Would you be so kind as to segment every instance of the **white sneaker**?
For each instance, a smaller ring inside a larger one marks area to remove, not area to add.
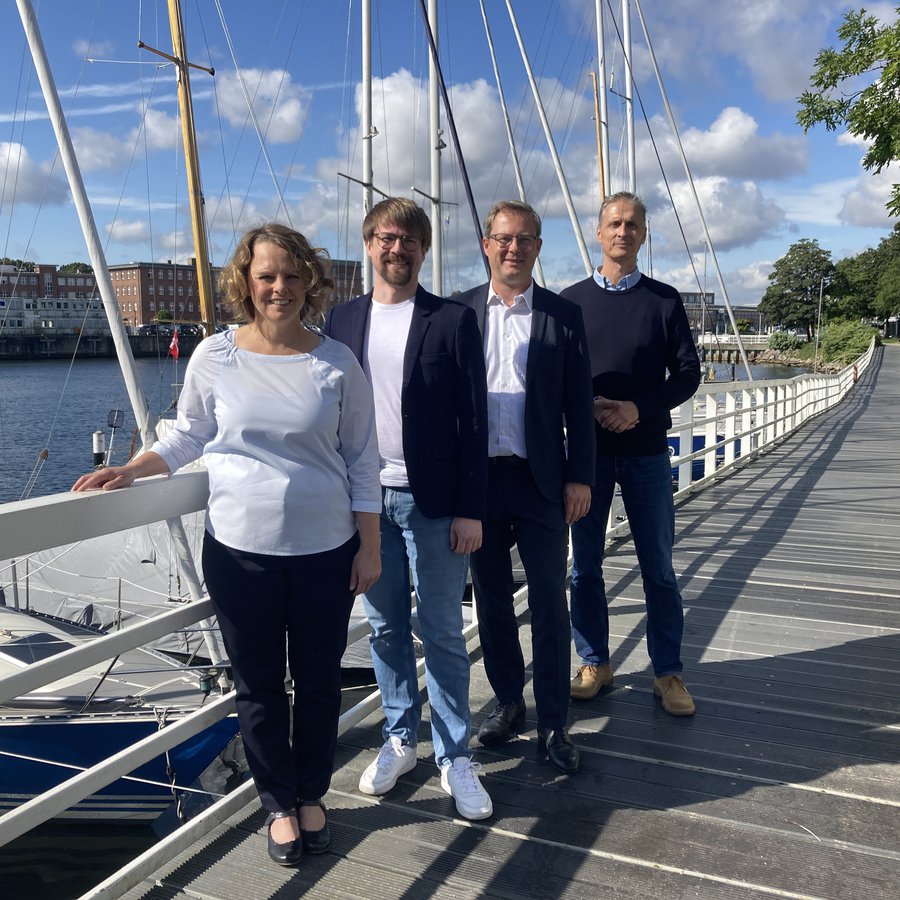
[[[446,759],[441,766],[441,785],[444,791],[453,797],[459,816],[469,820],[478,820],[490,817],[493,812],[492,800],[480,782],[479,774],[481,766],[466,757],[458,757],[451,762]]]
[[[359,780],[359,790],[368,795],[381,795],[393,788],[400,776],[411,771],[417,763],[415,747],[404,745],[399,737],[391,736],[381,749],[376,758],[365,770]]]

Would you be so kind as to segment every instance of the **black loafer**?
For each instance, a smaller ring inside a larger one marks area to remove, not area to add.
[[[477,734],[479,742],[485,745],[499,744],[508,740],[512,734],[516,734],[524,728],[526,708],[524,700],[520,700],[503,703],[499,701],[495,708],[482,723]]]
[[[565,774],[575,774],[579,772],[581,763],[579,750],[575,747],[568,735],[567,728],[559,729],[538,729],[538,750],[541,755],[546,757],[553,766]]]
[[[326,820],[325,825],[320,829],[316,831],[310,831],[301,829],[300,833],[302,842],[303,850],[310,854],[318,854],[326,852],[331,844],[332,840],[329,828]],[[320,800],[314,801],[301,801],[300,806],[312,807],[317,806],[322,809],[323,813],[327,813],[324,803]]]
[[[283,843],[278,843],[273,840],[271,833],[271,825],[276,819],[285,818],[298,818],[295,810],[271,812],[266,820],[266,824],[268,836],[268,856],[279,865],[292,867],[298,865],[303,855],[304,843],[302,837]]]

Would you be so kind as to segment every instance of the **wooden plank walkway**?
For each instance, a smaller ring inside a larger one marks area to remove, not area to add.
[[[678,510],[676,562],[686,605],[685,675],[699,706],[694,719],[671,719],[655,702],[644,640],[642,591],[630,543],[616,546],[607,559],[615,685],[591,702],[573,704],[571,734],[583,753],[583,773],[567,779],[537,760],[532,706],[528,734],[504,748],[477,751],[495,807],[494,817],[482,823],[461,822],[438,784],[426,726],[420,734],[419,765],[384,799],[367,798],[356,791],[357,778],[382,740],[375,716],[344,736],[328,804],[335,841],[331,852],[286,871],[267,862],[262,812],[247,809],[128,897],[278,898],[303,897],[405,898],[831,898],[840,900],[900,897],[900,443],[900,347],[887,347],[846,401],[770,453],[684,503]],[[492,705],[481,661],[475,659],[470,699],[477,725]]]

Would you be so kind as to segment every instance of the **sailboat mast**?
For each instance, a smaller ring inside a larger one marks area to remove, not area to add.
[[[506,0],[507,9],[520,51],[532,92],[538,114],[542,124],[546,139],[566,205],[585,268],[589,276],[594,269],[586,246],[575,208],[562,167],[538,88],[510,0]]]
[[[595,10],[598,50],[599,112],[599,123],[601,167],[601,203],[607,193],[612,193],[610,182],[609,149],[608,110],[607,99],[607,79],[604,24],[603,7],[603,0],[595,0]]]
[[[140,385],[131,348],[115,295],[107,263],[66,122],[32,5],[31,0],[17,0],[17,6],[35,66],[70,187],[105,312],[110,325],[113,342],[122,369],[128,395],[141,435],[142,444],[147,447],[155,441],[156,436],[147,401]]]
[[[740,355],[749,381],[754,381],[749,361],[735,318],[706,220],[684,149],[651,42],[649,33],[639,0],[635,0],[636,6],[649,53],[668,118],[684,168],[687,182],[693,196],[709,253],[716,273],[723,299],[735,337]]]
[[[362,177],[364,192],[364,213],[368,214],[373,205],[373,148],[372,144],[374,136],[372,116],[372,57],[371,34],[371,0],[362,0],[361,10],[362,113],[363,170]],[[372,291],[373,277],[373,268],[371,260],[363,247],[363,293]]]
[[[442,243],[441,172],[441,154],[440,105],[437,61],[433,54],[429,54],[429,129],[430,151],[430,194],[432,233],[432,292],[438,296],[443,296],[442,255]],[[428,0],[428,19],[436,48],[439,47],[437,0]]]
[[[487,17],[484,0],[479,0],[493,69],[503,116],[509,149],[520,199],[523,202],[527,202],[527,198],[519,159],[515,143],[509,114],[502,85],[490,28]],[[535,279],[540,286],[545,286],[545,281],[539,256],[535,261]]]
[[[186,164],[197,277],[197,286],[203,323],[207,335],[214,333],[216,322],[206,228],[204,200],[201,184],[190,83],[189,66],[183,28],[180,0],[168,0],[168,6],[173,48],[178,76],[178,96],[182,122],[182,132]]]
[[[622,0],[622,34],[623,40],[625,69],[624,74],[624,89],[627,147],[628,179],[628,190],[634,193],[636,189],[636,164],[635,143],[632,64],[633,52],[631,33],[631,25],[630,4],[629,0]]]

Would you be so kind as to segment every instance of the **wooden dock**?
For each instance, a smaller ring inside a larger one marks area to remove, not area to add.
[[[342,738],[329,804],[334,843],[329,854],[306,858],[296,870],[282,869],[267,861],[262,812],[250,807],[128,895],[133,898],[405,898],[831,898],[841,900],[900,897],[900,413],[900,347],[887,347],[844,403],[742,470],[690,499],[678,509],[676,560],[686,607],[685,678],[698,704],[695,718],[673,719],[654,700],[644,640],[642,590],[630,543],[616,545],[606,560],[616,684],[591,702],[572,703],[571,734],[583,753],[583,773],[567,779],[537,759],[533,709],[529,699],[529,733],[504,748],[477,751],[496,810],[493,818],[476,824],[459,820],[435,773],[427,725],[420,732],[419,765],[383,799],[365,797],[356,790],[357,779],[381,743],[380,723],[374,715]],[[476,727],[493,704],[482,663],[474,657],[471,701]]]

